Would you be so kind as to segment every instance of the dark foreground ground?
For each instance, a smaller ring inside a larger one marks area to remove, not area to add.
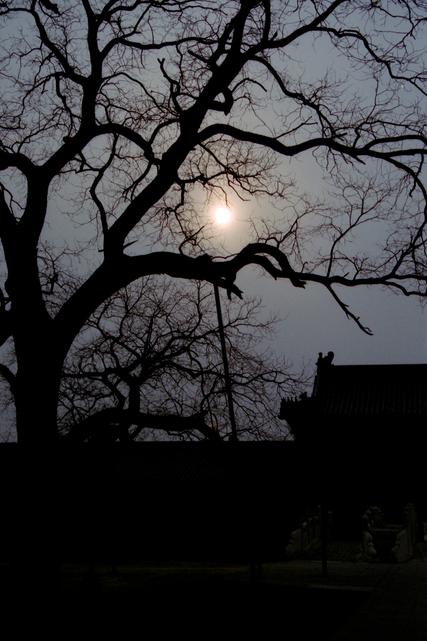
[[[278,567],[266,566],[261,577],[254,580],[246,566],[164,566],[163,567],[121,568],[119,576],[104,574],[97,577],[96,607],[103,611],[118,612],[120,617],[151,627],[162,638],[170,632],[178,636],[211,634],[223,638],[236,636],[240,638],[242,634],[256,633],[263,639],[276,638],[279,631],[283,635],[291,631],[297,631],[301,638],[315,634],[316,639],[327,639],[332,631],[366,598],[366,592],[362,590],[324,589],[321,585],[287,582],[281,578],[282,573]],[[91,604],[95,593],[88,587],[87,599],[74,583],[71,591],[85,610]]]
[[[37,599],[37,580],[34,576],[34,607],[15,607],[3,581],[3,613],[12,617],[17,633],[21,625],[29,626],[34,633],[40,629],[59,639],[71,636],[102,638],[107,633],[121,639],[208,638],[241,638],[248,634],[263,639],[311,639],[336,641],[383,640],[425,641],[427,637],[427,562],[417,559],[404,564],[392,564],[356,562],[330,562],[328,577],[322,577],[320,561],[296,561],[264,565],[261,577],[253,579],[246,565],[196,563],[128,564],[119,565],[115,574],[107,564],[97,564],[91,574],[84,564],[64,564],[61,569],[61,581],[55,596],[47,599]]]

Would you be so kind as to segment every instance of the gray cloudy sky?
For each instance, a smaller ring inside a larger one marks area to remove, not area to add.
[[[362,332],[353,321],[347,318],[326,289],[319,285],[310,284],[304,289],[297,289],[286,281],[275,281],[253,268],[248,268],[238,275],[237,283],[247,297],[260,297],[267,313],[272,313],[282,319],[277,326],[277,331],[271,342],[271,349],[293,363],[297,370],[304,366],[308,373],[314,370],[318,352],[334,351],[336,363],[362,364],[377,363],[427,363],[427,309],[417,298],[404,296],[376,286],[337,289],[343,301],[360,317],[362,324],[370,328],[374,335],[370,336]],[[257,218],[256,203],[243,204],[234,199],[230,203],[234,220],[229,226],[215,229],[219,239],[230,253],[236,251],[248,241],[248,217]],[[208,215],[212,215],[215,204],[207,208]],[[223,294],[223,305],[227,304]]]
[[[264,278],[249,284],[246,291],[256,295],[261,294],[264,303],[286,319],[278,326],[277,349],[283,352],[297,366],[303,363],[313,367],[319,350],[324,352],[331,350],[335,352],[335,363],[406,363],[427,362],[427,313],[415,299],[410,299],[374,288],[369,289],[365,288],[343,292],[343,300],[351,304],[353,311],[357,311],[364,323],[374,332],[373,336],[366,336],[352,321],[347,319],[342,311],[331,298],[328,292],[317,286],[312,285],[303,290],[297,290],[288,284],[269,282]]]

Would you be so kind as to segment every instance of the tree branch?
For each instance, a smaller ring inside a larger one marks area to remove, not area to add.
[[[8,384],[11,392],[13,396],[15,396],[16,380],[15,374],[5,365],[4,364],[0,364],[0,374]]]
[[[165,274],[175,278],[190,280],[211,282],[226,290],[229,296],[233,294],[241,298],[242,292],[234,283],[239,271],[250,265],[260,265],[272,278],[289,280],[295,287],[302,288],[308,281],[325,286],[337,300],[337,294],[331,289],[335,285],[342,285],[348,287],[379,284],[394,286],[398,279],[393,271],[386,274],[369,277],[350,278],[338,275],[329,275],[313,272],[297,271],[292,268],[286,255],[279,247],[263,243],[253,243],[246,246],[236,256],[220,260],[214,260],[208,255],[194,257],[168,252],[155,252],[139,256],[122,256],[111,262],[105,261],[70,299],[63,306],[54,321],[60,331],[68,335],[70,343],[88,318],[104,300],[108,299],[115,292],[141,277],[157,274]],[[339,305],[362,329],[366,331],[345,304],[340,301]],[[427,282],[427,276],[408,275],[402,279],[417,279],[423,282]]]
[[[134,440],[142,430],[147,428],[175,433],[184,433],[197,431],[209,440],[221,440],[220,434],[205,423],[206,412],[201,412],[188,416],[167,414],[163,415],[157,415],[118,408],[107,408],[97,412],[73,427],[67,439],[78,441],[104,441],[117,440],[124,437],[120,433],[120,426],[124,424],[127,428],[128,440]],[[137,429],[131,434],[128,429],[134,425]]]

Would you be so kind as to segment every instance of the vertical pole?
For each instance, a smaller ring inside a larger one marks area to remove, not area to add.
[[[232,393],[231,381],[229,371],[226,347],[223,321],[218,287],[214,282],[214,290],[220,340],[221,345],[225,385],[228,405],[231,430],[231,435],[230,440],[234,442],[238,441]]]
[[[324,497],[323,498],[320,507],[320,515],[321,537],[321,551],[322,573],[322,577],[325,578],[328,576],[328,507]]]

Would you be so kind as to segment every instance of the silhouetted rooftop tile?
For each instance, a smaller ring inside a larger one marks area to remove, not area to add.
[[[348,421],[360,420],[366,423],[377,420],[377,425],[406,420],[417,422],[421,419],[427,418],[427,364],[355,365],[334,365],[330,362],[325,364],[321,361],[318,368],[311,396],[303,395],[298,399],[284,399],[281,404],[279,417],[287,421],[292,429],[303,423],[311,422],[315,419],[332,422],[344,419]]]

